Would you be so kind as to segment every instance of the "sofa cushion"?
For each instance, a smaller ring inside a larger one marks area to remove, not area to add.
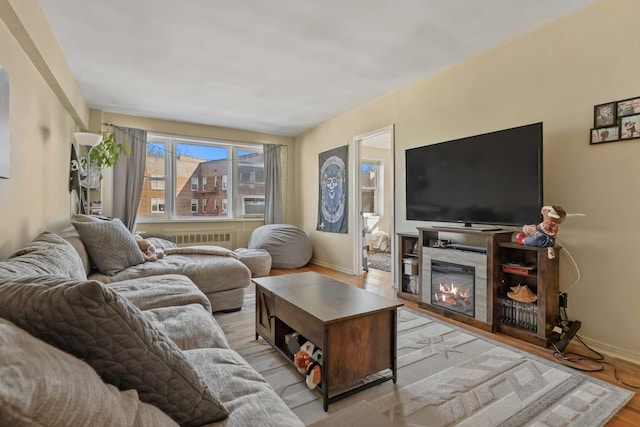
[[[73,225],[77,230],[91,258],[100,272],[112,276],[128,267],[140,264],[144,262],[143,254],[133,236],[122,222],[118,218],[111,221],[89,222],[74,222]]]
[[[61,237],[55,234],[47,232],[43,232],[34,240],[22,248],[10,255],[6,261],[0,262],[0,272],[9,273],[13,273],[22,276],[30,276],[44,274],[58,275],[70,278],[86,279],[86,273],[79,255],[71,245]]]
[[[169,274],[180,274],[188,277],[203,292],[207,295],[227,290],[248,287],[251,283],[251,271],[236,258],[229,256],[201,255],[180,255],[176,254],[167,256],[154,262],[148,262],[127,268],[113,276],[97,273],[92,274],[89,278],[105,283],[118,282],[131,279]]]
[[[3,284],[0,288],[0,315],[38,337],[84,360],[98,372],[104,380],[122,389],[136,389],[142,401],[155,405],[181,425],[194,426],[221,419],[227,415],[226,411],[200,377],[175,343],[162,332],[157,330],[135,306],[101,283],[94,281],[73,281],[51,276],[42,276],[35,278],[0,278]]]
[[[136,390],[120,391],[114,386],[105,384],[88,364],[64,352],[37,339],[8,321],[0,318],[0,425],[43,426],[105,426],[109,425],[134,426],[143,421],[153,420],[155,426],[178,426],[174,421],[154,406],[140,402]]]
[[[219,397],[229,412],[228,418],[224,420],[224,427],[268,426],[279,427],[296,426],[300,427],[304,425],[259,373],[254,369],[235,351],[228,349],[197,349],[185,351],[186,356],[194,365],[209,386],[221,390]]]
[[[146,310],[163,307],[176,306],[180,306],[197,303],[210,313],[211,311],[211,305],[209,300],[197,286],[187,276],[176,274],[162,274],[157,276],[143,277],[115,282],[108,284],[108,287],[127,299],[137,307],[142,310]]]
[[[189,304],[180,306],[162,307],[143,311],[143,313],[153,324],[157,329],[165,333],[168,337],[172,339],[181,350],[185,350],[197,348],[230,348],[223,331],[211,313],[206,310],[199,304]]]

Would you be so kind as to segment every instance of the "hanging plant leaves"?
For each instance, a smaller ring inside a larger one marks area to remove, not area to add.
[[[131,152],[131,148],[126,142],[120,143],[116,143],[114,132],[103,132],[103,141],[92,149],[91,154],[91,163],[101,168],[106,167],[113,167],[119,159],[121,155],[129,155]]]

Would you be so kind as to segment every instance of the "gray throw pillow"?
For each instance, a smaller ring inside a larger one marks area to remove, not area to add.
[[[7,319],[37,337],[77,357],[92,366],[105,381],[121,389],[136,389],[142,401],[155,405],[181,425],[186,426],[197,426],[225,418],[228,413],[176,344],[146,318],[138,308],[98,281],[76,281],[54,276],[43,276],[27,278],[0,277],[3,284],[0,288],[0,317]]]
[[[110,221],[90,222],[73,222],[74,226],[77,230],[88,252],[98,271],[106,275],[112,276],[129,267],[143,263],[144,259],[143,255],[133,236],[123,223],[118,219]]]
[[[177,426],[174,421],[154,406],[140,402],[136,390],[120,391],[112,385],[105,384],[94,370],[84,362],[32,336],[8,321],[0,318],[0,403],[0,425],[41,426],[55,427],[74,426],[99,426],[114,425],[132,427],[138,418],[151,415],[154,419],[154,426]]]

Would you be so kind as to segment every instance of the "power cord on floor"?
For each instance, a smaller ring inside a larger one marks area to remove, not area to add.
[[[602,354],[588,346],[579,335],[575,335],[575,338],[587,349],[597,356],[593,357],[577,353],[570,352],[564,353],[561,351],[553,344],[554,350],[552,357],[558,362],[573,369],[586,372],[596,372],[604,370],[605,365],[612,367],[614,378],[617,382],[631,388],[640,389],[640,385],[634,385],[624,381],[618,377],[617,367],[613,363],[607,362]],[[568,318],[564,307],[561,311],[562,325],[564,328],[568,322]],[[590,362],[596,365],[592,368],[576,365],[575,363]]]

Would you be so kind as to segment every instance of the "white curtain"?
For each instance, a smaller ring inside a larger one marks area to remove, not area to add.
[[[129,128],[114,126],[115,143],[127,143],[131,148],[131,153],[127,156],[121,156],[114,167],[113,176],[113,217],[118,218],[126,225],[129,230],[134,231],[137,219],[137,212],[143,186],[147,143],[147,131],[139,129]]]
[[[281,178],[281,145],[267,144],[264,148],[265,187],[265,209],[264,220],[265,224],[279,224],[283,222],[282,203]]]

